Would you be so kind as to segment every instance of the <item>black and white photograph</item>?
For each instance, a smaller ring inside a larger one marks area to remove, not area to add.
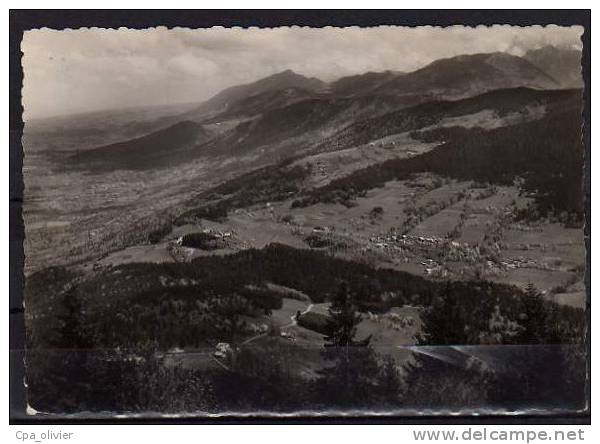
[[[472,415],[578,415],[589,411],[588,292],[586,285],[584,98],[582,26],[542,25],[518,26],[498,24],[487,26],[370,26],[186,27],[29,29],[22,37],[23,177],[25,377],[28,416],[257,417]]]

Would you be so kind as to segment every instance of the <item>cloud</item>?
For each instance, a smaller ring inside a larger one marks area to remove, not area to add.
[[[535,26],[529,27],[496,26],[471,28],[460,26],[441,28],[426,26],[416,28],[382,26],[370,28],[324,28],[290,27],[267,29],[216,28],[194,30],[157,28],[149,30],[112,30],[90,29],[55,31],[46,29],[27,31],[22,42],[24,75],[23,100],[26,118],[117,108],[203,101],[226,87],[251,81],[287,69],[328,81],[347,75],[384,70],[413,71],[436,59],[461,54],[500,51],[521,55],[528,50],[547,45],[564,46],[581,48],[582,27]]]

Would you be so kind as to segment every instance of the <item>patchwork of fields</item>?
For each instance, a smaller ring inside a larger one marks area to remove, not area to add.
[[[583,308],[586,294],[581,290],[585,259],[584,238],[581,230],[542,220],[531,225],[516,221],[510,216],[531,200],[521,195],[517,187],[483,185],[446,179],[426,173],[406,181],[392,181],[357,198],[352,206],[321,203],[302,208],[292,208],[292,200],[255,205],[233,211],[224,222],[205,220],[176,227],[158,244],[132,247],[109,255],[100,261],[100,265],[116,265],[129,262],[153,262],[186,260],[209,255],[223,255],[250,248],[261,249],[273,242],[300,248],[314,248],[326,250],[331,254],[376,266],[393,268],[433,278],[468,279],[483,278],[524,288],[530,282],[544,292],[548,299]],[[178,247],[179,255],[172,253],[176,240],[186,234],[203,231],[227,236],[223,248],[207,250]]]

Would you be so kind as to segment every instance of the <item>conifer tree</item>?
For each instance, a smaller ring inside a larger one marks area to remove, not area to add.
[[[464,309],[460,303],[460,296],[452,287],[451,283],[446,283],[430,308],[422,315],[422,332],[419,338],[419,345],[463,345],[469,343],[467,335],[465,322]]]
[[[523,299],[523,309],[520,322],[523,330],[519,336],[519,342],[523,344],[542,343],[546,342],[548,329],[547,320],[547,312],[542,294],[536,288],[531,282],[526,287]]]
[[[344,281],[341,285],[328,310],[329,314],[328,326],[329,334],[325,339],[327,346],[342,347],[346,347],[354,345],[368,345],[370,338],[359,342],[354,342],[354,337],[356,333],[356,326],[361,322],[362,316],[356,310],[350,296],[347,284]]]
[[[355,341],[356,327],[361,322],[361,316],[357,313],[347,286],[344,282],[333,299],[329,311],[329,334],[325,339],[325,348],[323,355],[326,360],[335,362],[332,366],[327,367],[320,371],[320,377],[317,383],[317,396],[327,405],[341,405],[353,407],[361,407],[377,401],[377,379],[379,375],[379,367],[376,354],[370,346],[370,336],[360,341]]]

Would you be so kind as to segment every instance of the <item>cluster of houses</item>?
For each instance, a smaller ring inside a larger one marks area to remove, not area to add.
[[[410,246],[419,244],[424,245],[437,245],[446,241],[445,239],[437,237],[413,236],[397,233],[392,231],[383,235],[375,236],[372,237],[368,240],[380,248],[385,248],[395,244],[399,244],[402,246]]]
[[[435,250],[437,256],[443,257],[445,262],[459,262],[469,264],[476,264],[481,262],[482,257],[478,246],[474,246],[445,238],[430,236],[412,236],[404,234],[398,234],[394,232],[390,232],[385,234],[370,237],[369,241],[371,248],[384,251],[397,258],[404,258],[404,262],[408,262],[409,256],[415,255],[418,257],[428,256],[431,250]],[[426,275],[441,277],[447,276],[448,272],[440,263],[430,258],[427,258],[420,261]]]
[[[478,247],[444,238],[432,236],[412,236],[404,234],[399,234],[391,232],[386,234],[377,236],[373,236],[369,238],[370,243],[375,247],[381,249],[401,250],[405,249],[412,250],[420,248],[426,249],[433,248],[444,250],[447,260],[452,260],[468,262],[475,262],[480,260],[480,255]]]
[[[518,257],[519,258],[506,259],[500,262],[500,264],[503,268],[507,269],[530,268],[541,269],[545,270],[550,268],[549,264],[538,262],[530,258]]]

